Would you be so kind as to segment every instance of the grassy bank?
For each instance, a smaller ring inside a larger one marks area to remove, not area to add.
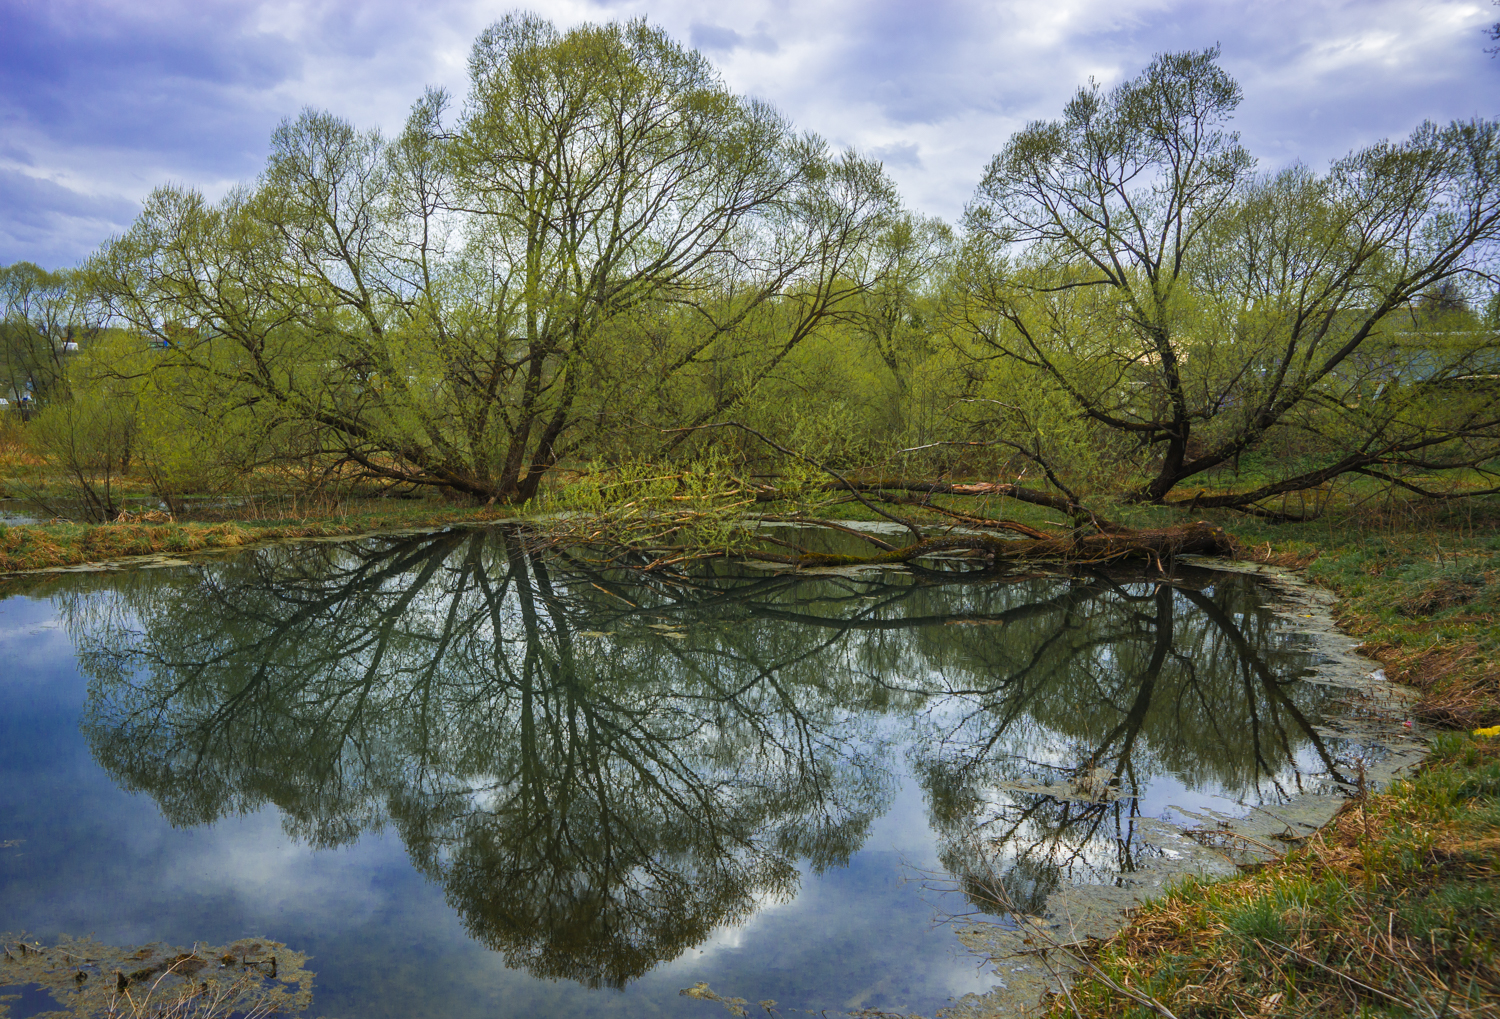
[[[1307,524],[1261,525],[1231,524],[1249,559],[1298,567],[1308,579],[1334,591],[1341,599],[1337,615],[1341,628],[1364,641],[1362,652],[1384,663],[1390,676],[1422,692],[1416,714],[1431,724],[1466,730],[1500,723],[1500,504],[1491,501],[1455,509],[1431,508],[1418,519],[1397,523],[1355,515]]]
[[[1244,545],[1246,558],[1292,567],[1341,595],[1338,620],[1394,678],[1421,692],[1414,714],[1434,726],[1457,731],[1437,732],[1424,767],[1411,780],[1350,802],[1335,822],[1281,861],[1228,881],[1186,884],[1140,911],[1126,928],[1092,954],[1094,965],[1065,996],[1051,1000],[1049,1015],[1095,1018],[1170,1014],[1177,1017],[1322,1016],[1500,1016],[1500,737],[1472,734],[1500,722],[1500,506],[1481,504],[1393,516],[1335,515],[1315,523],[1279,525],[1226,521]]]
[[[314,537],[338,537],[391,529],[491,522],[512,515],[505,507],[469,508],[423,502],[410,505],[382,502],[373,505],[345,504],[341,512],[296,517],[196,522],[156,521],[120,522],[95,525],[66,522],[0,527],[0,574],[105,562],[139,556],[233,549],[266,541]]]
[[[1139,912],[1128,927],[1092,956],[1093,969],[1050,1003],[1050,1016],[1117,1017],[1172,1015],[1177,1017],[1318,1016],[1494,1016],[1500,999],[1500,867],[1496,867],[1500,818],[1500,740],[1449,732],[1439,737],[1420,773],[1385,792],[1351,801],[1333,822],[1280,862],[1235,879],[1211,883],[1188,882]]]

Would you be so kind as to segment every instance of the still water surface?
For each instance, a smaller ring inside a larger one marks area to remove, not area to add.
[[[599,567],[578,556],[529,554],[513,534],[456,531],[337,544],[278,546],[194,566],[62,577],[0,604],[0,930],[85,934],[116,944],[272,937],[313,955],[314,1014],[330,1016],[699,1016],[725,1013],[676,993],[702,979],[721,992],[803,1009],[934,1009],[995,981],[934,916],[995,908],[965,896],[979,878],[999,878],[1019,908],[1038,909],[1065,882],[1115,883],[1153,849],[1135,836],[1138,820],[1208,805],[1227,811],[1281,800],[1332,771],[1335,752],[1314,734],[1336,692],[1301,680],[1313,657],[1263,604],[1265,594],[1246,576],[1205,572],[1012,576],[920,571],[794,577],[722,563],[685,575],[642,574]],[[938,873],[958,890],[924,889],[921,874]]]

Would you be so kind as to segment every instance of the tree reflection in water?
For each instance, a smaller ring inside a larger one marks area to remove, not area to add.
[[[600,568],[574,556],[530,553],[514,533],[453,532],[342,545],[279,547],[176,573],[124,575],[108,590],[63,597],[64,615],[92,684],[83,727],[97,758],[126,788],[149,792],[174,824],[193,825],[275,804],[294,838],[334,847],[390,823],[418,867],[440,885],[472,934],[536,976],[620,987],[768,902],[795,895],[801,863],[817,871],[846,864],[908,770],[925,789],[944,864],[959,878],[1006,859],[1010,892],[1031,909],[1062,879],[1100,880],[1135,866],[1137,798],[1157,776],[1247,799],[1275,798],[1300,777],[1292,760],[1309,745],[1330,771],[1334,764],[1309,724],[1325,694],[1293,679],[1307,663],[1243,577],[1221,574],[1139,582],[1104,575],[1040,576],[923,572],[866,577],[747,574],[728,564],[680,574]]]

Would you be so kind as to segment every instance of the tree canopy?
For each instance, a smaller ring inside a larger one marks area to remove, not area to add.
[[[1079,90],[1060,121],[1033,123],[1014,136],[990,165],[969,207],[961,318],[971,357],[1020,366],[1019,375],[1055,393],[1054,407],[1138,463],[1137,501],[1162,501],[1182,483],[1239,457],[1277,428],[1298,431],[1311,452],[1260,487],[1197,499],[1199,505],[1247,505],[1267,496],[1313,486],[1348,471],[1398,465],[1421,470],[1483,466],[1500,451],[1500,403],[1495,384],[1465,385],[1500,371],[1494,328],[1468,318],[1424,316],[1413,311],[1433,291],[1481,294],[1493,285],[1493,262],[1500,231],[1500,127],[1489,121],[1421,126],[1403,142],[1383,142],[1339,160],[1322,176],[1300,165],[1264,175],[1226,126],[1241,92],[1208,51],[1160,56],[1138,77],[1106,93],[1096,83]],[[1043,412],[1003,399],[990,427],[1030,438],[1029,455],[1066,469],[1055,443],[1043,439]],[[1430,397],[1445,388],[1442,409]]]
[[[1074,511],[1092,498],[1265,510],[1266,500],[1357,474],[1431,495],[1493,491],[1500,444],[1500,304],[1495,261],[1500,230],[1500,126],[1487,120],[1425,125],[1314,170],[1300,164],[1265,172],[1230,127],[1243,92],[1211,50],[1164,54],[1115,88],[1084,84],[1055,119],[1025,125],[991,160],[957,229],[905,210],[878,162],[796,131],[769,105],[731,93],[707,59],[641,20],[560,30],[533,15],[511,14],[482,32],[471,53],[466,97],[426,92],[394,139],[311,109],[277,129],[264,173],[215,203],[184,186],[155,190],[135,224],[71,276],[19,264],[6,270],[6,363],[54,402],[131,409],[101,463],[138,456],[164,495],[291,462],[304,474],[438,488],[474,502],[526,502],[554,471],[727,454],[750,471],[816,463],[869,478],[905,471],[924,483],[957,475],[1005,482],[1005,494]],[[57,336],[85,319],[114,327],[67,371]],[[48,449],[76,449],[91,413],[55,411]]]
[[[30,262],[23,261],[0,267],[0,372],[0,395],[10,400],[27,394],[38,400],[67,396],[65,362],[70,344],[86,343],[92,330],[87,328],[83,293],[73,283],[73,274],[67,270],[50,272]]]
[[[134,228],[101,253],[92,270],[115,315],[172,350],[165,359],[200,375],[213,401],[255,407],[261,421],[296,422],[317,432],[322,446],[379,478],[445,487],[477,499],[525,500],[560,457],[577,453],[589,433],[650,412],[661,386],[713,363],[735,375],[687,411],[705,418],[737,403],[765,372],[849,303],[873,268],[867,246],[896,211],[894,191],[877,164],[792,131],[774,109],[729,93],[705,59],[642,22],[579,27],[564,34],[532,16],[512,15],[483,32],[470,55],[471,92],[455,114],[446,94],[431,91],[415,105],[404,133],[391,141],[311,110],[277,130],[262,179],[215,204],[182,187],[157,190]]]

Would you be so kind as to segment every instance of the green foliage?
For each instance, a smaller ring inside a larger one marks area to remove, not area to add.
[[[67,271],[50,272],[25,261],[0,267],[0,397],[15,401],[24,394],[43,402],[67,397],[65,374],[69,353],[88,346],[97,330],[97,320],[88,301],[88,293],[74,273]]]
[[[7,364],[53,359],[55,392],[113,374],[135,402],[134,456],[163,500],[224,489],[254,469],[312,486],[350,475],[430,488],[477,503],[530,501],[557,469],[728,458],[748,468],[783,467],[748,435],[699,427],[734,420],[837,470],[1023,481],[1085,499],[1273,509],[1271,498],[1310,491],[1315,514],[1330,484],[1354,473],[1425,492],[1496,488],[1490,469],[1500,454],[1500,298],[1484,266],[1500,236],[1500,128],[1488,121],[1434,125],[1351,154],[1322,173],[1301,166],[1263,175],[1228,124],[1243,95],[1212,50],[1162,55],[1117,88],[1081,87],[1057,119],[1027,125],[989,163],[959,232],[905,211],[878,163],[797,132],[772,108],[729,91],[708,59],[641,21],[558,28],[534,15],[510,14],[475,40],[465,101],[429,90],[393,139],[312,109],[278,127],[263,175],[215,203],[182,187],[155,191],[135,224],[76,274],[53,275],[23,264],[5,270]],[[67,372],[56,337],[107,315],[135,340],[86,328],[89,369]]]
[[[173,349],[174,360],[217,394],[218,410],[250,408],[261,434],[285,430],[323,457],[389,480],[442,487],[472,500],[526,501],[562,458],[636,454],[660,439],[657,424],[700,423],[740,404],[806,340],[847,311],[883,265],[869,250],[895,210],[895,193],[877,164],[793,133],[774,109],[728,92],[707,60],[642,22],[580,26],[565,33],[533,15],[510,15],[483,32],[471,52],[469,98],[450,122],[447,95],[431,91],[416,104],[405,131],[391,141],[314,110],[280,126],[261,181],[214,204],[182,188],[156,191],[134,228],[95,258],[89,275],[124,322]]]
[[[1500,127],[1490,121],[1421,126],[1404,142],[1384,142],[1339,161],[1323,176],[1299,166],[1271,176],[1254,176],[1252,159],[1224,126],[1241,96],[1210,51],[1157,57],[1142,75],[1106,93],[1096,85],[1080,90],[1059,121],[1033,123],[1013,137],[991,164],[965,217],[969,237],[954,281],[960,297],[954,320],[981,372],[1025,363],[1071,404],[1077,423],[1099,438],[1127,439],[1144,453],[1129,464],[1135,500],[1160,501],[1186,480],[1231,465],[1267,442],[1296,447],[1303,463],[1270,462],[1268,479],[1243,491],[1192,497],[1195,506],[1246,505],[1282,492],[1306,489],[1353,470],[1438,471],[1483,466],[1500,454],[1500,340],[1465,308],[1493,292],[1485,261],[1500,235]],[[1043,451],[1060,471],[1072,471],[1072,450]],[[996,413],[996,431],[1015,426]]]
[[[129,395],[110,388],[75,393],[74,398],[49,405],[32,424],[29,436],[37,452],[62,468],[74,493],[80,500],[86,518],[94,522],[113,520],[119,513],[119,479],[129,468],[136,423],[136,407]]]
[[[610,465],[597,464],[565,486],[544,493],[538,508],[554,517],[546,526],[556,538],[567,538],[587,544],[594,541],[647,551],[682,549],[697,554],[728,554],[749,548],[752,543],[744,518],[755,501],[754,486],[741,477],[736,464],[718,454],[671,466],[666,474],[660,464],[639,462]]]

